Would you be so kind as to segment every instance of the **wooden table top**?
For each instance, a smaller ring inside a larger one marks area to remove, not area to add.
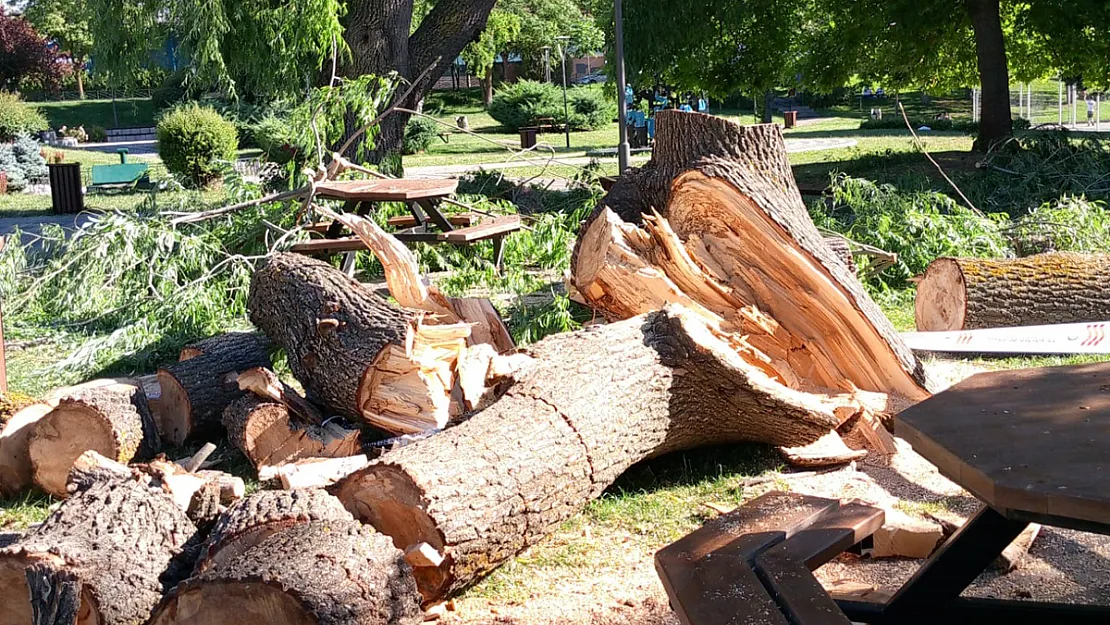
[[[452,194],[457,190],[458,180],[448,179],[425,180],[421,179],[376,179],[374,180],[334,181],[323,182],[317,186],[317,196],[323,198],[362,201],[408,201],[443,198]]]
[[[895,422],[895,433],[909,442],[918,453],[936,465],[942,473],[1009,518],[1105,532],[1110,528],[1110,363],[1095,364],[985,373],[977,375],[899,414]]]

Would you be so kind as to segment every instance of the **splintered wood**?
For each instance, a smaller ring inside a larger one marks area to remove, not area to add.
[[[814,403],[832,409],[843,421],[873,412],[883,415],[928,397],[923,368],[841,260],[829,248],[809,218],[786,161],[780,132],[773,126],[742,127],[705,115],[667,112],[659,118],[661,140],[650,165],[619,183],[585,224],[572,260],[571,295],[612,320],[624,319],[677,303],[708,320],[748,365],[761,371],[783,391],[809,395]],[[828,439],[811,449],[786,453],[804,463],[816,463],[824,448],[831,464],[850,457]],[[889,454],[888,441],[872,431],[867,446]],[[697,145],[679,144],[678,136],[690,137]],[[703,144],[707,152],[697,159],[690,156]],[[638,213],[636,223],[626,220]]]

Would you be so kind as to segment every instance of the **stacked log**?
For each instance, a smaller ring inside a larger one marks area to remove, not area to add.
[[[124,479],[100,483],[69,498],[41,524],[15,543],[0,550],[0,623],[99,623],[105,625],[127,625],[144,622],[167,589],[187,574],[191,565],[189,544],[197,530],[170,498],[138,481]]]
[[[99,380],[66,390],[51,410],[36,421],[28,440],[28,451],[34,483],[46,492],[57,497],[65,497],[67,478],[75,460],[90,449],[121,463],[149,459],[159,450],[160,442],[153,419],[147,407],[145,394],[139,384],[130,380]]]
[[[245,622],[345,625],[406,625],[422,622],[417,588],[401,553],[391,545],[390,540],[353,520],[331,496],[318,490],[250,497],[227,514],[210,536],[207,557],[198,567],[196,574],[172,590],[158,606],[149,622],[153,625],[195,623],[236,625]]]
[[[1006,327],[1107,321],[1110,316],[1110,255],[1063,253],[1048,253],[1017,259],[942,258],[931,263],[917,289],[915,308],[916,325],[919,331],[954,331]]]
[[[7,422],[0,433],[0,496],[13,497],[32,485],[33,475],[28,448],[31,434],[36,423],[53,409],[53,405],[46,403],[36,403],[19,410]]]

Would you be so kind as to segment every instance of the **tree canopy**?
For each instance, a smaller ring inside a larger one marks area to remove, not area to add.
[[[60,62],[56,51],[49,46],[47,41],[24,17],[7,15],[0,6],[0,90],[16,90],[28,88],[55,87],[63,77],[66,67]]]
[[[91,18],[88,3],[83,0],[29,0],[24,10],[24,16],[39,32],[58,46],[61,52],[69,56],[72,62],[72,70],[76,76],[79,92],[84,96],[83,74],[85,62],[90,58],[94,45],[89,23]]]

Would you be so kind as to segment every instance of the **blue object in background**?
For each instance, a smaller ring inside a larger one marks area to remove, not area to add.
[[[708,104],[705,98],[699,98],[697,104],[697,108],[698,112],[704,113],[708,111]]]
[[[655,133],[655,121],[654,117],[650,117],[646,121],[647,130],[649,139],[654,139]]]

